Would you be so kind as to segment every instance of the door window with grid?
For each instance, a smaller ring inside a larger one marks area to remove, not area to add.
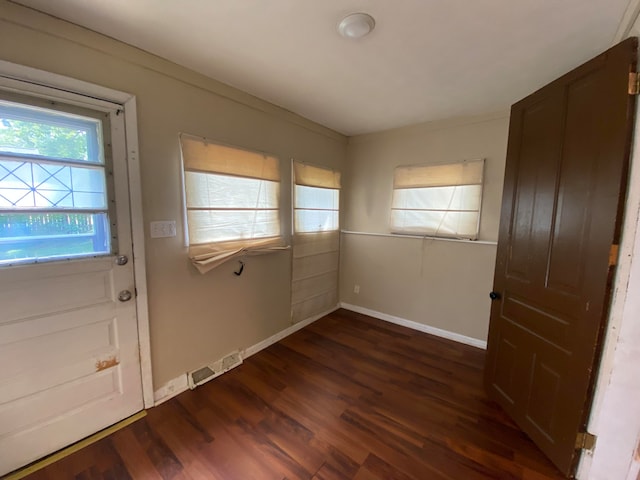
[[[52,108],[0,99],[0,265],[110,254],[112,249],[111,228],[107,181],[107,163],[104,150],[105,118],[98,118],[80,113],[73,106],[63,111]]]

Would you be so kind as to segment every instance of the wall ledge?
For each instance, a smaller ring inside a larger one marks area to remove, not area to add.
[[[370,236],[403,239],[416,239],[430,241],[439,241],[459,243],[473,245],[488,245],[497,246],[497,241],[481,240],[469,240],[440,237],[415,235],[409,234],[399,234],[387,233],[371,232],[344,230],[340,230],[340,234],[351,235]]]
[[[436,336],[486,350],[487,346],[487,342],[482,340],[423,324],[366,308],[342,302],[340,305],[344,309],[359,313],[391,323]]]

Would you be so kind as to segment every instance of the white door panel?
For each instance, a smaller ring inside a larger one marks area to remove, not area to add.
[[[84,403],[57,416],[34,424],[30,423],[20,426],[19,430],[2,437],[0,441],[0,463],[5,471],[10,471],[66,446],[111,425],[121,419],[132,415],[131,407],[122,402],[122,395],[100,395],[102,391],[111,392],[118,383],[115,372],[106,371],[87,381],[87,389],[78,388],[76,392],[69,392],[65,397],[66,401],[57,401],[56,406],[64,405],[68,401],[79,402],[75,400],[76,396],[89,393]],[[110,415],[100,415],[99,412],[108,412]],[[139,411],[141,407],[134,411]]]
[[[2,426],[2,432],[0,436],[9,436],[18,432],[36,428],[40,425],[76,409],[84,407],[96,401],[101,400],[107,397],[120,394],[119,379],[119,373],[116,368],[111,371],[105,371],[98,375],[92,375],[88,378],[83,378],[88,375],[83,375],[72,381],[59,384],[45,391],[45,394],[35,395],[31,394],[24,397],[23,402],[10,402],[0,406],[0,422]]]
[[[112,254],[93,258],[52,260],[44,262],[0,267],[0,476],[88,436],[143,409],[130,224],[124,119],[115,108],[110,112],[96,114],[107,116],[104,125],[110,125],[105,140],[112,145],[111,160],[105,170],[111,184],[109,198],[109,219],[111,232]],[[118,297],[121,291],[131,291],[131,300],[121,302]],[[129,260],[125,265],[117,265],[116,254],[127,256]]]
[[[112,272],[114,263],[110,257],[87,261],[74,261],[62,265],[55,263],[17,267],[7,267],[5,272],[0,270],[0,302],[3,306],[1,323],[6,323],[18,319],[72,310],[114,300]],[[35,297],[38,301],[34,302]]]

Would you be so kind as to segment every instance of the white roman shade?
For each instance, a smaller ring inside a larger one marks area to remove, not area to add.
[[[433,165],[404,166],[395,168],[391,216],[391,231],[394,233],[469,239],[477,239],[482,198],[484,159],[453,163]]]
[[[204,273],[226,261],[242,255],[263,253],[286,248],[281,234],[279,201],[280,191],[279,161],[275,157],[260,153],[214,143],[202,138],[181,134],[180,139],[184,171],[185,204],[188,229],[190,259],[200,272]]]
[[[292,321],[298,322],[327,311],[337,306],[338,296],[339,236],[339,197],[341,176],[339,172],[294,161],[293,166],[294,194],[294,224],[292,278]]]

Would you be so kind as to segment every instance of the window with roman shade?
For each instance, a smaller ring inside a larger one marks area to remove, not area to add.
[[[293,161],[293,175],[294,189],[293,193],[294,221],[292,276],[292,322],[298,322],[326,312],[338,305],[339,230],[339,203],[341,174],[333,170]]]
[[[431,165],[402,166],[395,169],[391,213],[391,233],[422,235],[428,236],[476,240],[478,234],[482,197],[484,166],[484,159],[452,163]]]
[[[258,254],[286,248],[281,232],[279,197],[280,193],[280,175],[278,158],[269,155],[211,142],[203,138],[182,134],[180,139],[184,172],[184,184],[189,255],[195,266],[204,273],[228,260],[247,254]]]

